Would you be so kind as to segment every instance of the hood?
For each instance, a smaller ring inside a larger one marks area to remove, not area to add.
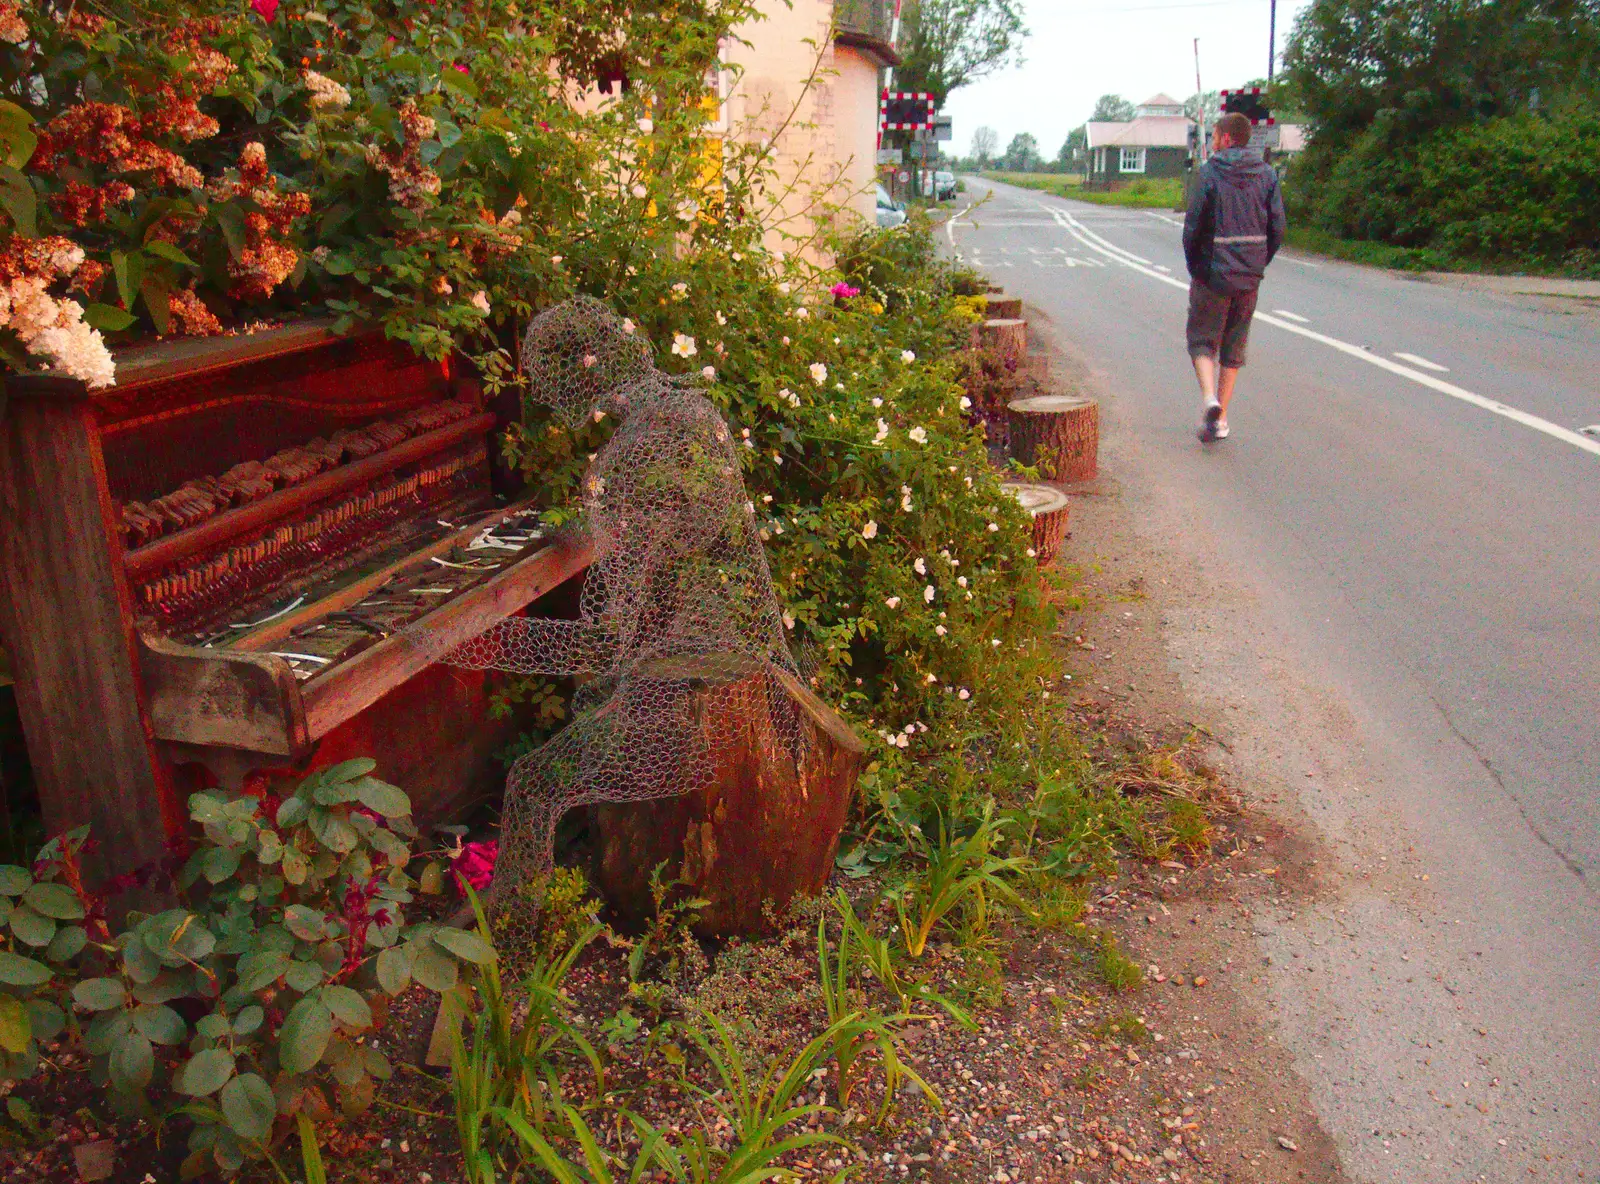
[[[1260,153],[1252,149],[1241,147],[1230,147],[1214,153],[1207,163],[1215,172],[1219,181],[1234,185],[1246,185],[1270,171],[1271,167],[1264,160]]]

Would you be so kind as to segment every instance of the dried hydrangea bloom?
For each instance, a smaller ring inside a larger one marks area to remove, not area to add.
[[[72,299],[58,299],[49,293],[48,285],[73,275],[85,263],[83,250],[64,237],[52,236],[38,239],[11,238],[0,250],[0,328],[10,328],[29,352],[46,360],[54,371],[81,380],[94,389],[113,384],[116,369],[101,334],[82,321],[83,307]]]
[[[310,214],[310,197],[301,192],[279,193],[276,178],[269,171],[264,144],[251,141],[242,147],[236,177],[215,180],[208,189],[213,199],[224,202],[242,196],[258,207],[244,216],[246,246],[228,266],[234,281],[229,294],[238,300],[263,301],[295,270],[301,257],[298,250],[284,241],[296,222]]]

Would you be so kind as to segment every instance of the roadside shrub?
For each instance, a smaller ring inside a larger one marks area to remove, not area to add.
[[[1386,112],[1337,160],[1297,164],[1293,189],[1317,225],[1342,236],[1434,251],[1444,258],[1491,267],[1515,266],[1600,272],[1600,118],[1585,110],[1571,109],[1549,116],[1525,113],[1434,132],[1413,151],[1395,151],[1394,113]]]
[[[236,1171],[290,1130],[301,1114],[317,1120],[367,1109],[392,1067],[371,1036],[382,1024],[387,1000],[415,982],[439,992],[456,986],[461,961],[486,963],[494,954],[478,935],[429,922],[407,926],[404,913],[416,886],[407,872],[415,831],[404,791],[370,776],[375,762],[361,758],[312,773],[284,797],[212,790],[193,795],[189,808],[203,835],[175,877],[176,906],[154,914],[129,912],[124,929],[112,935],[76,874],[81,831],[41,851],[34,877],[19,867],[0,868],[0,896],[7,902],[12,941],[43,948],[45,961],[10,951],[0,957],[0,1027],[6,1038],[6,1077],[30,1072],[38,1043],[60,1034],[74,1009],[93,1075],[129,1113],[152,1114],[179,1110],[193,1120],[186,1171]]]

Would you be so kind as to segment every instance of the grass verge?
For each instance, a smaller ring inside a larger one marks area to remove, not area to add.
[[[1173,209],[1182,202],[1183,184],[1181,179],[1142,179],[1115,191],[1086,190],[1080,178],[1063,174],[1037,174],[987,171],[981,174],[984,178],[1095,204],[1136,208]]]

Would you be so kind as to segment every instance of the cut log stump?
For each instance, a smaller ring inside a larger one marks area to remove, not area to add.
[[[987,316],[991,319],[1021,319],[1022,313],[1022,301],[1020,297],[1008,297],[1001,294],[987,296],[986,306]]]
[[[720,657],[675,659],[671,676],[685,678],[694,702],[689,707],[715,763],[714,775],[703,789],[673,798],[591,807],[597,838],[595,861],[597,887],[628,919],[641,923],[654,914],[650,872],[665,860],[662,879],[680,878],[688,895],[706,899],[696,931],[701,937],[757,936],[771,932],[773,922],[795,897],[820,895],[832,871],[839,840],[865,749],[843,719],[788,673],[757,660]],[[796,749],[776,721],[793,708],[804,740]]]
[[[1098,428],[1098,404],[1094,400],[1076,396],[1042,395],[1015,400],[1009,404],[1009,436],[1011,457],[1024,465],[1038,468],[1041,477],[1050,481],[1070,482],[1092,479],[1097,473]]]
[[[1024,483],[1004,483],[1003,488],[1017,500],[1033,518],[1033,544],[1039,566],[1047,566],[1056,558],[1065,537],[1069,520],[1070,506],[1064,492],[1049,486]]]
[[[1002,357],[1014,361],[1020,365],[1026,356],[1026,321],[1019,319],[1000,319],[992,318],[985,321],[980,327],[979,339],[982,346],[993,350]]]

